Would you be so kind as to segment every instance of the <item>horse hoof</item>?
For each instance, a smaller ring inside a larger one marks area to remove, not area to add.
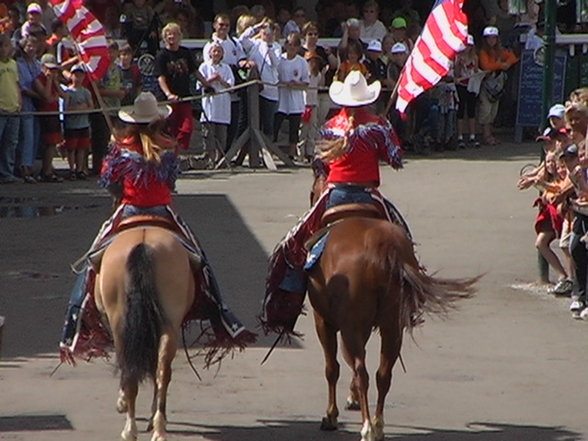
[[[335,422],[331,421],[328,417],[323,417],[320,429],[324,431],[332,431],[337,430],[337,423],[335,419]]]
[[[376,441],[373,428],[369,421],[366,420],[364,423],[360,432],[361,436],[361,441]]]
[[[351,399],[353,398],[348,398],[345,405],[345,409],[347,410],[351,410],[356,411],[361,410],[360,407],[360,405],[358,401]]]
[[[128,409],[127,403],[123,400],[119,399],[117,402],[116,407],[117,412],[123,414],[121,413],[126,413]]]
[[[374,417],[372,421],[372,425],[374,436],[375,441],[384,441],[385,437],[384,432],[384,423],[383,419]]]
[[[134,434],[130,432],[123,431],[121,434],[121,441],[137,441],[137,434]]]

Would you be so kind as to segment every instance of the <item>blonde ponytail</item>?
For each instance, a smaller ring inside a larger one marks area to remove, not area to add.
[[[349,150],[349,137],[355,125],[355,109],[351,108],[349,111],[349,115],[347,127],[343,136],[333,140],[322,140],[317,142],[318,155],[320,159],[329,162],[337,159],[343,156]]]

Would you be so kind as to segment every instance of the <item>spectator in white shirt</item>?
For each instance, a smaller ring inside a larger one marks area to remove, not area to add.
[[[260,116],[260,123],[262,132],[273,139],[274,131],[274,120],[278,107],[278,101],[279,97],[277,84],[279,80],[278,75],[278,68],[281,58],[281,46],[275,42],[274,25],[271,21],[265,21],[257,25],[250,27],[241,35],[240,40],[251,61],[255,63],[261,80],[264,84],[259,96]],[[258,34],[259,38],[253,38]]]
[[[318,88],[324,85],[323,75],[321,71],[322,59],[318,53],[313,51],[307,51],[304,56],[308,64],[309,76],[309,87],[304,91],[305,105],[305,110],[301,118],[300,133],[298,147],[298,153],[302,160],[308,162],[312,162],[315,150],[315,141],[318,135],[319,124],[318,117],[318,107],[319,103],[318,92]]]
[[[277,142],[279,130],[283,121],[287,116],[289,123],[289,155],[292,160],[296,153],[296,147],[299,139],[298,132],[300,124],[301,116],[305,109],[304,92],[304,88],[309,84],[309,76],[307,64],[305,60],[298,53],[301,47],[301,38],[299,34],[293,33],[287,37],[285,45],[286,52],[282,56],[278,69],[279,79],[279,97],[278,112],[276,115],[274,131],[274,142]]]
[[[364,41],[368,41],[377,40],[381,42],[384,37],[387,33],[387,30],[384,24],[378,19],[379,15],[379,4],[374,0],[370,0],[363,5],[363,18],[360,25],[360,38]]]
[[[248,69],[253,65],[247,59],[244,51],[238,40],[229,35],[231,22],[227,14],[222,13],[215,16],[213,26],[214,31],[209,42],[203,48],[203,60],[207,62],[210,58],[210,45],[216,42],[222,46],[224,51],[223,62],[229,65],[235,74],[239,68]],[[231,94],[231,121],[227,135],[227,143],[225,147],[225,152],[229,149],[232,142],[237,135],[240,107],[240,98],[239,93],[235,92]]]
[[[202,99],[202,112],[201,117],[204,145],[209,168],[213,168],[220,157],[225,148],[227,135],[227,128],[231,121],[231,98],[229,93],[221,93],[226,89],[232,87],[235,81],[233,73],[229,65],[223,62],[224,49],[220,43],[211,43],[208,48],[208,60],[203,62],[198,70],[211,87],[205,88],[205,92],[214,92],[214,95],[207,96]]]

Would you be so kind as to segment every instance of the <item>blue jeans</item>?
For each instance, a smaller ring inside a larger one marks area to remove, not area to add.
[[[31,115],[21,116],[20,123],[20,140],[19,144],[20,158],[20,165],[30,167],[34,165],[37,153],[40,137],[40,128],[38,118]]]
[[[338,184],[330,191],[326,209],[339,205],[351,203],[369,203],[374,202],[370,193],[365,187],[352,185]]]
[[[18,116],[8,116],[5,114],[0,114],[0,178],[13,178],[16,156],[16,149],[18,144],[20,119]]]

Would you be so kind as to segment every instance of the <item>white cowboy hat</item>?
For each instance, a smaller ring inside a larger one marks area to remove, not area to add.
[[[337,81],[333,81],[329,89],[329,95],[332,101],[338,105],[351,107],[367,105],[375,101],[379,96],[381,88],[381,83],[376,81],[369,85],[363,75],[358,71],[351,71],[346,77],[344,82]]]
[[[150,92],[141,92],[137,97],[132,106],[126,106],[119,110],[118,115],[121,120],[125,122],[138,124],[143,123],[149,123],[161,118],[167,118],[172,110],[170,105],[159,105],[154,95]]]

